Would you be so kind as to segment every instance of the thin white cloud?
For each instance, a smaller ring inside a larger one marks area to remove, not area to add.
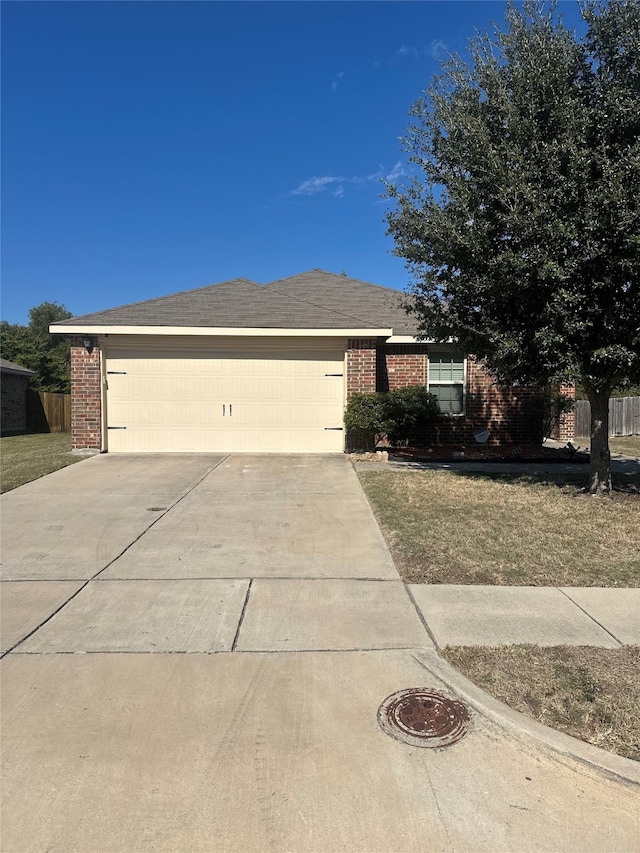
[[[346,72],[342,71],[343,72],[339,72],[332,82],[332,88],[334,92],[337,89],[339,84],[342,82],[346,75]]]
[[[380,167],[376,172],[365,176],[354,176],[349,179],[351,183],[357,186],[363,186],[371,183],[375,181],[379,181],[383,175],[383,171]]]
[[[397,52],[397,55],[401,57],[410,57],[416,59],[418,56],[419,51],[416,47],[409,45],[402,45]]]
[[[437,60],[445,58],[448,53],[448,48],[445,42],[441,39],[435,39],[423,47],[423,51],[429,58]]]
[[[313,195],[328,189],[336,184],[340,185],[346,180],[342,177],[330,176],[322,176],[320,177],[314,177],[302,182],[295,190],[291,191],[290,195]]]
[[[402,45],[396,52],[396,56],[402,58],[418,59],[420,55],[426,56],[431,59],[436,60],[442,60],[448,55],[449,51],[446,43],[442,38],[437,38],[419,48],[411,45]]]
[[[300,183],[297,188],[286,194],[289,196],[310,196],[327,191],[336,198],[343,198],[349,185],[361,189],[384,181],[391,182],[396,181],[406,173],[403,163],[399,160],[390,171],[386,170],[383,165],[379,165],[375,172],[365,175],[357,175],[348,177],[342,176],[315,176]]]
[[[404,164],[399,160],[394,166],[390,172],[384,177],[387,182],[393,182],[406,175]]]

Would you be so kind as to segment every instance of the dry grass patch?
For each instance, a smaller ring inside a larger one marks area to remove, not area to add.
[[[1,437],[0,442],[1,472],[0,491],[5,492],[66,466],[82,460],[84,456],[71,453],[71,436],[62,432],[52,434],[36,434]]]
[[[619,437],[610,437],[609,444],[611,452],[622,454],[634,457],[640,457],[640,435],[635,436]]]
[[[414,583],[484,584],[551,586],[637,586],[640,579],[640,498],[631,489],[622,500],[602,500],[583,495],[577,485],[565,480],[537,482],[532,478],[435,470],[413,471],[360,472],[360,479],[403,580]]]
[[[624,757],[640,761],[640,645],[613,650],[589,647],[545,647],[521,645],[498,648],[455,647],[444,649],[443,656],[473,682],[501,701],[546,725]]]

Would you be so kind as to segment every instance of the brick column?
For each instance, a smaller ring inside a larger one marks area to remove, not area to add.
[[[358,392],[376,392],[376,339],[349,339],[347,343],[347,397]]]
[[[102,399],[101,390],[100,351],[97,344],[89,354],[82,343],[82,337],[74,336],[71,343],[71,386],[72,448],[78,450],[101,450],[101,405]]]
[[[575,438],[576,417],[575,408],[571,411],[563,414],[560,418],[553,431],[553,438],[559,441],[567,441]],[[568,398],[575,399],[575,387],[573,383],[563,383],[556,389],[561,396]]]

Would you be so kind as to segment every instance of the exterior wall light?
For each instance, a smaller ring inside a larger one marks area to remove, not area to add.
[[[95,345],[93,337],[85,337],[83,340],[83,345],[88,353],[91,354],[93,351]]]

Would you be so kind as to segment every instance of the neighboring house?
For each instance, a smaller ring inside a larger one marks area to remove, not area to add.
[[[523,388],[499,388],[478,363],[448,346],[417,342],[415,321],[402,307],[407,297],[401,292],[319,270],[260,285],[243,278],[70,319],[50,326],[53,333],[71,334],[72,429],[73,447],[125,452],[342,452],[345,447],[343,412],[347,397],[354,392],[384,390],[412,384],[426,384],[438,397],[443,415],[427,440],[445,442],[473,441],[473,431],[487,427],[491,441],[535,441],[541,438],[532,390]]]
[[[0,358],[1,412],[1,435],[25,433],[27,426],[27,387],[30,378],[35,375],[34,371],[27,369],[22,366]]]

